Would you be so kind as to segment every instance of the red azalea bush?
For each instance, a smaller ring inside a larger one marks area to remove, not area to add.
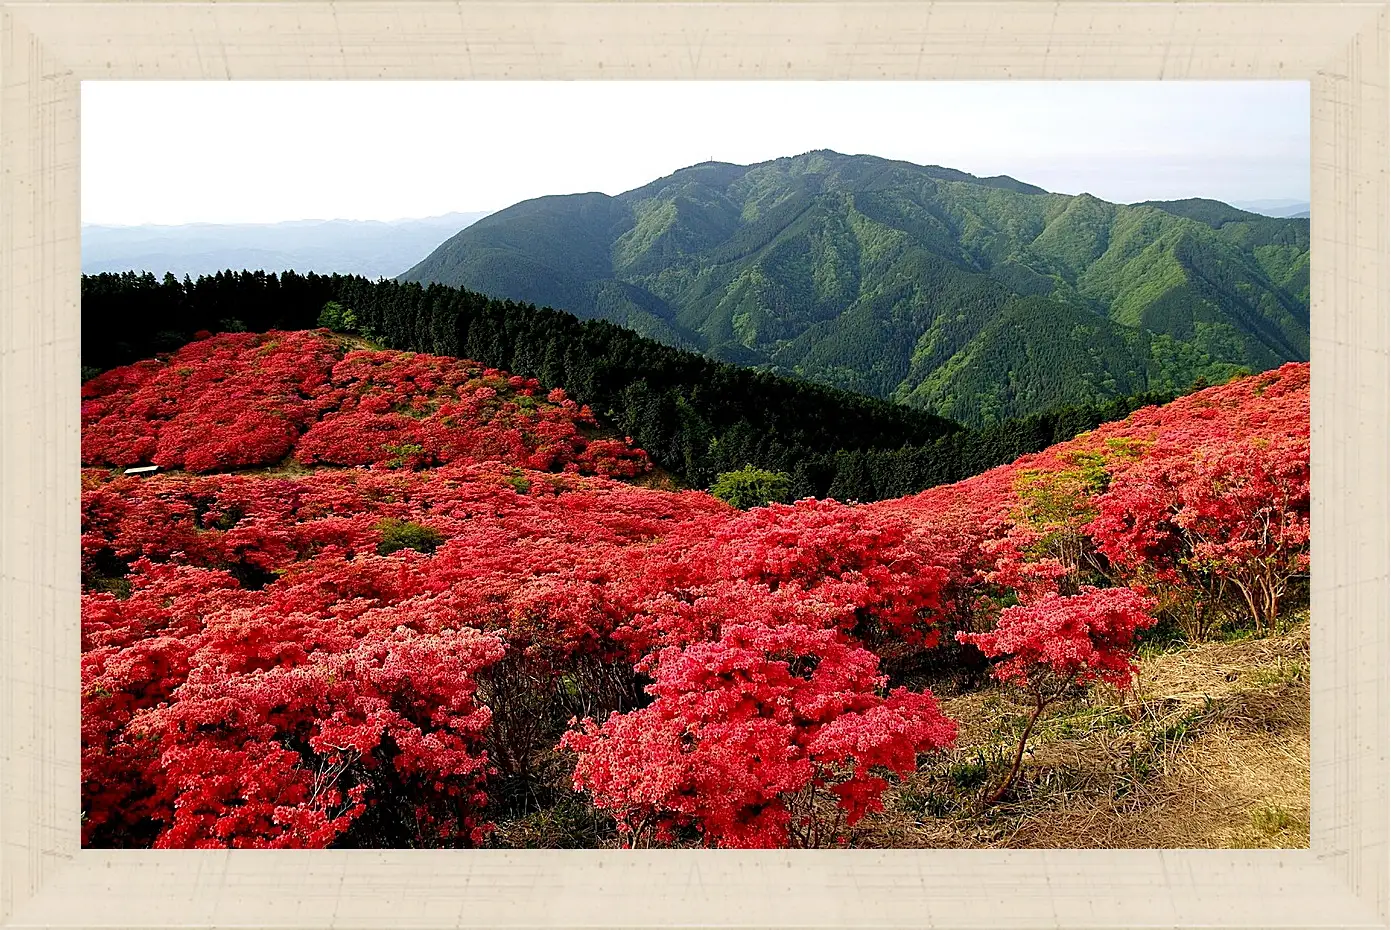
[[[958,605],[983,592],[1026,601],[1086,584],[1141,584],[1159,595],[1162,609],[1198,638],[1208,630],[1212,618],[1193,618],[1194,612],[1243,612],[1260,627],[1270,624],[1292,583],[1308,573],[1309,455],[1309,365],[1292,363],[1272,371],[1192,394],[1160,407],[1150,407],[1066,442],[967,480],[868,508],[906,515],[943,539],[938,550],[953,557],[952,581],[968,583]]]
[[[1235,588],[1258,630],[1273,623],[1291,580],[1308,572],[1310,474],[1308,436],[1205,443],[1180,450],[1158,449],[1120,475],[1099,501],[1099,514],[1089,528],[1099,548],[1113,563],[1137,577],[1206,594],[1211,600],[1220,597],[1224,582]]]
[[[314,397],[322,390],[337,347],[320,333],[229,334],[188,344],[163,363],[139,362],[140,376],[133,377],[119,368],[83,385],[83,463],[125,466],[149,463],[200,472],[270,464],[287,457],[300,433],[318,415]]]
[[[1121,689],[1127,686],[1133,672],[1136,634],[1154,624],[1153,602],[1130,588],[1086,589],[1074,596],[1051,595],[1027,606],[1005,608],[994,631],[979,634],[959,633],[958,640],[974,645],[990,658],[1002,658],[993,671],[998,680],[1016,685],[1032,693],[1049,695],[1074,686],[1103,681]]]
[[[220,608],[236,610],[247,598],[228,573],[140,561],[136,566],[139,584],[125,601],[103,592],[82,594],[82,713],[83,839],[111,837],[122,845],[150,846],[158,836],[158,806],[152,774],[158,771],[157,745],[135,734],[129,727],[137,715],[167,704],[187,676],[204,615]]]
[[[836,608],[838,625],[886,653],[929,650],[939,638],[935,625],[940,618],[952,573],[934,538],[899,515],[827,501],[803,500],[791,505],[774,504],[744,512],[731,510],[712,523],[691,522],[647,552],[640,575],[659,600],[685,591],[696,597],[711,587],[739,581],[773,591],[794,589]],[[657,640],[690,641],[680,630],[661,632],[651,621],[652,612],[644,610],[638,619]]]
[[[372,805],[389,810],[390,823],[361,831],[358,845],[478,845],[485,835],[487,755],[483,748],[491,712],[477,703],[475,676],[501,656],[504,647],[495,638],[469,630],[440,634],[421,633],[404,626],[359,635],[343,650],[324,649],[250,673],[230,670],[206,656],[180,688],[177,700],[143,715],[132,729],[159,746],[155,817],[166,825],[154,845],[167,848],[213,846],[314,848],[326,846],[359,823]]]
[[[977,646],[987,657],[1000,659],[992,671],[995,677],[1024,691],[1034,701],[1034,709],[1020,737],[1011,770],[1000,786],[987,797],[987,805],[1002,798],[1019,772],[1028,739],[1046,707],[1072,690],[1102,681],[1126,691],[1135,671],[1134,651],[1138,632],[1154,625],[1156,619],[1150,614],[1156,602],[1128,588],[1097,589],[1085,587],[1077,596],[1049,595],[1030,605],[1008,608],[1001,613],[997,627],[989,633],[958,633],[959,641]]]
[[[356,351],[324,332],[216,335],[166,358],[109,372],[83,386],[84,462],[82,493],[84,843],[123,846],[475,845],[484,842],[505,786],[573,762],[573,783],[625,829],[628,841],[744,846],[832,844],[878,804],[889,779],[955,739],[930,692],[891,687],[907,661],[943,654],[939,636],[999,660],[994,673],[1046,702],[1095,680],[1125,683],[1137,633],[1153,623],[1152,602],[1126,586],[1143,584],[1165,602],[1220,603],[1233,592],[1264,625],[1308,564],[1308,366],[1292,366],[1183,398],[952,486],[862,507],[817,500],[738,511],[704,493],[658,491],[615,482],[650,467],[628,442],[592,438],[594,418],[559,391],[462,361],[408,353]],[[116,478],[108,468],[152,462],[190,473]],[[296,458],[300,473],[216,474]]]
[[[876,693],[886,682],[877,672],[878,659],[838,631],[794,622],[779,626],[753,622],[725,627],[716,640],[662,650],[644,662],[654,676],[652,705],[625,715],[613,715],[601,727],[589,719],[562,744],[578,753],[575,787],[592,793],[597,806],[613,811],[626,834],[668,841],[676,828],[693,827],[708,845],[731,847],[818,845],[835,840],[840,822],[851,826],[868,811],[880,808],[879,795],[889,784],[875,772],[883,770],[905,774],[915,769],[917,753],[946,748],[955,741],[955,725],[941,714],[931,694],[895,689],[885,698]],[[839,817],[828,820],[816,795],[828,792],[836,798]]]
[[[519,656],[544,667],[547,683],[580,682],[587,690],[571,695],[569,709],[613,707],[609,683],[633,672],[609,633],[618,621],[604,593],[629,546],[640,545],[684,520],[729,509],[704,495],[649,492],[608,481],[487,466],[449,467],[430,472],[321,472],[295,477],[230,476],[89,479],[84,495],[84,839],[96,845],[175,845],[471,844],[487,831],[485,791],[500,738],[492,718],[516,719],[496,685],[496,670]],[[389,537],[407,541],[383,556]],[[129,590],[107,594],[115,580]]]
[[[331,413],[314,424],[299,441],[296,447],[296,457],[302,464],[369,465],[379,461],[415,466],[423,457],[423,448],[416,444],[416,422],[405,414],[392,412],[376,412],[360,409]]]

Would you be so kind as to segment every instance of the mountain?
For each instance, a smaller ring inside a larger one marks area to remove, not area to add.
[[[714,357],[905,403],[972,425],[989,424],[1063,404],[1090,404],[1141,391],[1171,391],[1308,357],[1308,221],[1271,218],[1202,200],[1119,205],[1082,195],[1056,195],[1008,177],[981,178],[948,168],[819,151],[748,166],[703,162],[618,196],[590,193],[543,197],[514,205],[465,228],[400,277],[403,281],[443,283],[617,322],[650,337]]]
[[[229,269],[297,270],[303,272],[358,274],[373,278],[398,275],[447,238],[488,214],[476,212],[395,221],[307,220],[268,224],[214,224],[118,226],[87,225],[82,228],[82,269],[84,274],[132,270],[194,277]]]

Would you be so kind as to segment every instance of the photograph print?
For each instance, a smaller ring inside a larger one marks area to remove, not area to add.
[[[1305,848],[1309,845],[1310,114],[1307,82],[111,82],[82,84],[81,842],[88,848]]]

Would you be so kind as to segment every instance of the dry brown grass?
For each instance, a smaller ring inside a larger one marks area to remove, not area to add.
[[[626,480],[628,483],[640,487],[665,491],[679,491],[683,489],[681,483],[669,472],[654,464],[649,472]]]
[[[1027,710],[996,687],[944,700],[943,709],[961,724],[958,747],[885,793],[886,810],[863,821],[855,845],[887,847],[1147,848],[1307,848],[1309,808],[1308,626],[1302,621],[1278,635],[1235,642],[1203,644],[1145,658],[1135,693],[1122,701],[1111,691],[1053,708],[1039,724],[1019,779],[1001,804],[982,812],[979,799],[1002,778]]]

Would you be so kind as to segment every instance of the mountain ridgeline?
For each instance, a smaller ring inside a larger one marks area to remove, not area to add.
[[[436,217],[395,221],[313,220],[260,224],[220,224],[152,225],[117,227],[89,225],[82,226],[82,271],[86,274],[148,270],[157,274],[172,273],[176,276],[212,274],[227,268],[260,268],[281,271],[356,274],[371,278],[397,275],[417,262],[421,255],[486,213],[455,213]]]
[[[614,322],[660,341],[710,356],[910,405],[969,425],[990,425],[1069,404],[1094,405],[1141,392],[1181,392],[1198,380],[1215,381],[1309,357],[1309,220],[1275,219],[1203,199],[1116,205],[1088,195],[1056,195],[1007,177],[981,178],[950,169],[820,151],[748,166],[704,162],[618,196],[590,193],[545,197],[516,204],[463,229],[401,277],[405,282],[441,283]]]
[[[831,388],[722,363],[648,339],[613,324],[448,287],[341,276],[228,272],[193,280],[129,273],[82,277],[82,362],[84,380],[106,369],[179,348],[200,332],[315,328],[327,304],[336,302],[339,327],[387,347],[467,358],[560,388],[592,408],[604,426],[633,438],[657,464],[691,487],[708,488],[720,474],[750,465],[790,474],[792,495],[868,500],[896,497],[976,474],[1173,396],[1162,392],[1127,396],[1099,405],[1066,407],[980,429],[968,429],[924,411]]]

